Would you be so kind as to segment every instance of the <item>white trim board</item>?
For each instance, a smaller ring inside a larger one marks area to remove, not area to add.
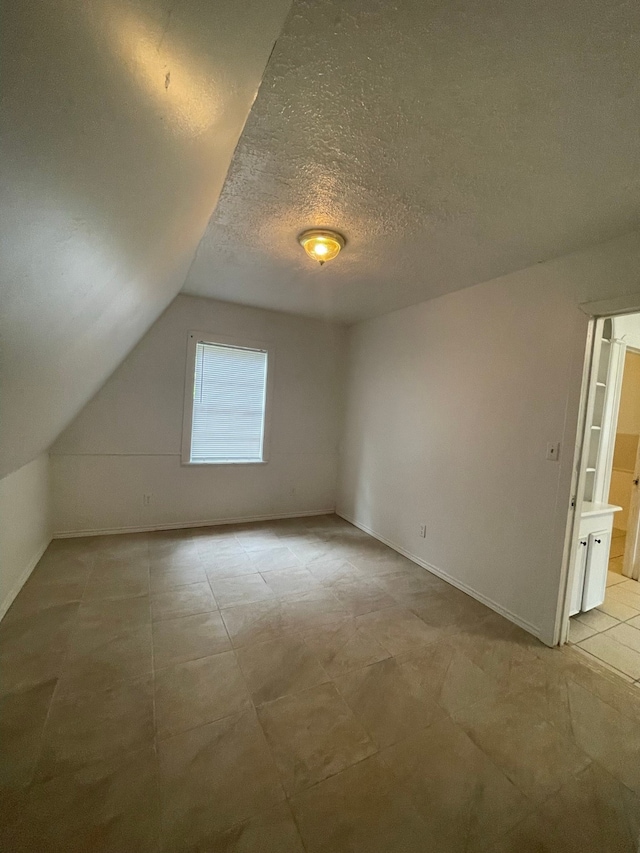
[[[370,528],[336,509],[335,514],[369,535],[406,557],[421,567],[462,591],[513,623],[534,636],[546,645],[549,645],[542,636],[538,628],[500,605],[444,571],[430,564],[393,542],[380,535]]]
[[[0,604],[0,621],[4,617],[24,585],[42,557],[53,538],[53,536],[44,542],[38,549],[21,574],[12,587],[5,599]]]
[[[579,307],[582,311],[592,317],[605,317],[640,312],[640,291],[635,293],[627,294],[602,300],[593,301],[585,303],[581,303]]]
[[[106,528],[59,532],[53,534],[53,539],[60,539],[102,535],[115,535],[129,533],[137,533],[205,527],[264,521],[311,517],[336,513],[334,506],[330,508],[290,513],[283,513],[268,515],[245,516],[210,520],[202,520],[187,522],[169,523],[149,526],[133,527]]]

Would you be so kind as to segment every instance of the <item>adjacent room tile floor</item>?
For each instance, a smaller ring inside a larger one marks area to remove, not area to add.
[[[625,679],[636,683],[640,689],[640,583],[622,576],[622,566],[626,532],[614,528],[611,548],[605,601],[598,608],[572,617],[570,625],[569,642],[583,654],[596,659]]]
[[[637,853],[640,830],[640,683],[640,588],[613,571],[606,604],[572,622],[572,646],[553,651],[490,610],[333,515],[263,524],[54,541],[0,625],[0,849],[15,853],[381,853]]]

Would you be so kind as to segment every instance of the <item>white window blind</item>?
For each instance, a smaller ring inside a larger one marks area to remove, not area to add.
[[[262,461],[267,377],[267,352],[259,350],[210,343],[198,342],[196,348],[190,460],[194,462],[239,462]]]

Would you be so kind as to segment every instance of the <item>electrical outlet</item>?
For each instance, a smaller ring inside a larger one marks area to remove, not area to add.
[[[421,524],[419,530],[420,528],[420,537],[422,538],[426,538],[426,526],[425,524]]]
[[[151,505],[151,498],[152,498],[151,494],[143,494],[143,506],[147,507]]]
[[[550,461],[558,461],[560,452],[560,443],[559,442],[555,443],[547,443],[546,459]]]

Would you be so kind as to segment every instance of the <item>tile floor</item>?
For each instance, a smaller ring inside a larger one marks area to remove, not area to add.
[[[614,528],[611,549],[605,602],[597,609],[571,617],[569,640],[583,654],[597,659],[621,677],[640,686],[640,583],[622,576],[622,569],[625,541],[625,532]]]
[[[44,853],[389,853],[637,853],[640,828],[640,691],[573,649],[551,650],[486,608],[334,516],[266,524],[53,542],[0,626],[0,770],[0,849]]]

